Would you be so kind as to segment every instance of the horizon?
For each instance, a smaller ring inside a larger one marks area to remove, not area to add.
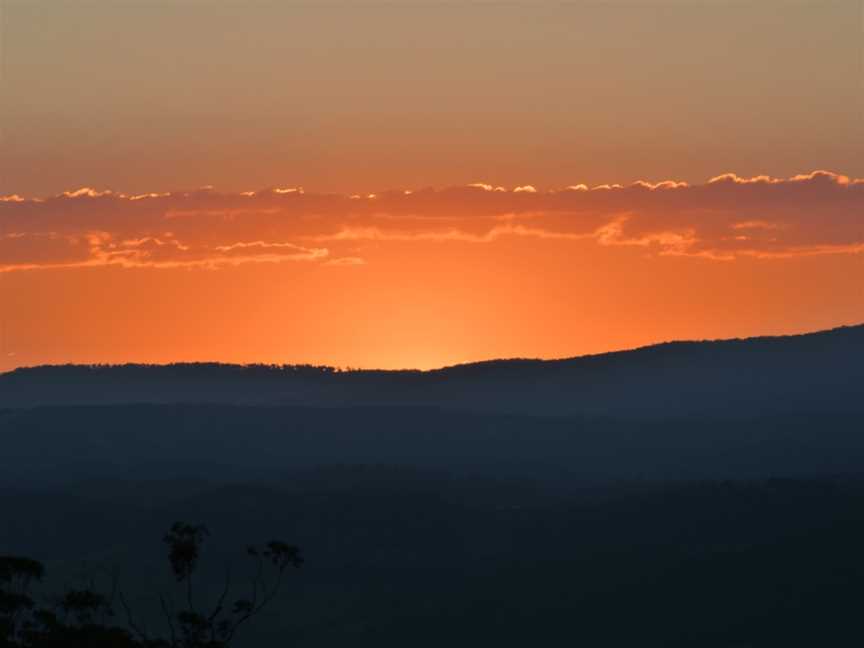
[[[196,360],[165,363],[151,363],[130,361],[119,363],[67,363],[32,365],[22,365],[0,372],[0,377],[21,370],[32,370],[58,368],[84,368],[105,369],[131,367],[157,368],[177,366],[202,366],[285,369],[290,368],[308,368],[324,370],[331,370],[336,373],[434,373],[456,368],[477,365],[514,362],[529,362],[552,363],[630,353],[660,347],[681,344],[688,345],[789,339],[827,334],[849,329],[864,328],[863,322],[843,324],[827,329],[820,329],[773,335],[772,334],[738,337],[699,339],[676,339],[664,340],[640,346],[618,349],[613,349],[580,355],[544,358],[534,357],[511,357],[489,358],[427,368],[411,367],[361,367],[326,365],[315,365],[300,363],[278,363],[263,361],[256,361],[240,363],[228,363],[215,360]]]

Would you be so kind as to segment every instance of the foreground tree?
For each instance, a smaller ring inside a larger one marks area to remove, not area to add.
[[[206,527],[177,521],[163,538],[174,579],[183,590],[183,605],[178,609],[162,595],[158,597],[167,630],[158,636],[151,635],[136,618],[125,596],[118,589],[115,577],[109,595],[96,591],[95,586],[68,590],[58,597],[49,598],[46,604],[37,604],[33,590],[44,578],[45,570],[43,564],[29,558],[13,556],[0,556],[0,648],[51,648],[55,647],[124,648],[227,648],[234,639],[238,629],[272,602],[280,590],[287,570],[301,567],[303,560],[297,547],[275,540],[261,546],[249,546],[246,552],[254,567],[247,596],[230,600],[232,585],[230,576],[226,574],[224,586],[215,604],[208,608],[201,608],[195,599],[193,577],[197,571],[202,545],[209,533]],[[126,622],[114,622],[119,602]]]

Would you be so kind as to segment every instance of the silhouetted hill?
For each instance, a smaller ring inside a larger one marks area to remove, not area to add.
[[[54,578],[71,583],[85,565],[121,566],[121,581],[146,594],[135,601],[156,624],[162,618],[152,596],[173,578],[158,551],[160,534],[176,519],[206,522],[219,540],[206,549],[214,570],[199,581],[212,599],[220,594],[225,562],[237,544],[269,533],[299,543],[309,561],[270,615],[262,615],[237,646],[458,645],[522,646],[573,643],[594,646],[835,646],[860,644],[860,547],[864,537],[864,326],[791,337],[663,344],[632,351],[555,361],[511,360],[479,363],[426,372],[344,371],[315,367],[238,366],[211,364],[39,367],[0,375],[0,552],[45,559]]]
[[[57,405],[140,403],[224,403],[255,405],[334,407],[357,406],[427,406],[487,412],[541,415],[582,415],[637,419],[701,416],[744,417],[801,411],[864,412],[864,325],[802,335],[699,342],[672,342],[634,350],[559,360],[501,360],[455,366],[432,371],[337,371],[330,367],[203,364],[95,366],[48,366],[16,370],[0,376],[0,407],[12,408]]]

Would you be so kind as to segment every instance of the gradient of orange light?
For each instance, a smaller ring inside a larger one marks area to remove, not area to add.
[[[489,244],[450,242],[369,242],[356,251],[368,260],[367,265],[338,267],[304,263],[249,265],[218,270],[128,270],[113,268],[8,273],[1,278],[12,356],[3,367],[62,362],[158,362],[210,360],[233,362],[297,362],[359,367],[424,368],[498,357],[562,357],[631,347],[671,339],[694,339],[790,333],[864,321],[863,255],[831,255],[787,259],[720,262],[692,258],[651,256],[643,248],[605,247],[592,242],[548,241],[511,237]]]

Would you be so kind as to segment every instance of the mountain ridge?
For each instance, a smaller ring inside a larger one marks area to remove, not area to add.
[[[221,403],[331,407],[358,406],[426,406],[510,413],[631,417],[670,417],[712,415],[739,408],[745,416],[797,407],[806,410],[846,412],[864,410],[864,324],[787,336],[766,336],[705,341],[673,341],[634,349],[553,360],[518,358],[484,361],[428,370],[341,370],[323,366],[201,363],[98,365],[50,365],[19,369],[0,375],[0,407],[124,403]]]
[[[436,374],[464,368],[514,364],[565,364],[592,359],[601,359],[669,349],[675,347],[682,348],[703,345],[734,345],[744,343],[770,343],[803,338],[812,338],[849,333],[864,335],[864,323],[840,326],[808,332],[777,335],[764,335],[744,337],[694,339],[678,339],[659,342],[629,348],[557,358],[541,358],[516,356],[465,362],[428,369],[404,368],[394,369],[372,368],[343,368],[333,365],[318,365],[307,363],[268,363],[264,362],[236,363],[203,360],[166,363],[127,362],[121,363],[52,363],[19,367],[0,373],[0,379],[6,376],[37,371],[76,368],[91,370],[100,370],[122,368],[143,368],[152,369],[182,367],[198,367],[247,369],[252,368],[279,370],[318,370],[325,373],[368,374]]]

